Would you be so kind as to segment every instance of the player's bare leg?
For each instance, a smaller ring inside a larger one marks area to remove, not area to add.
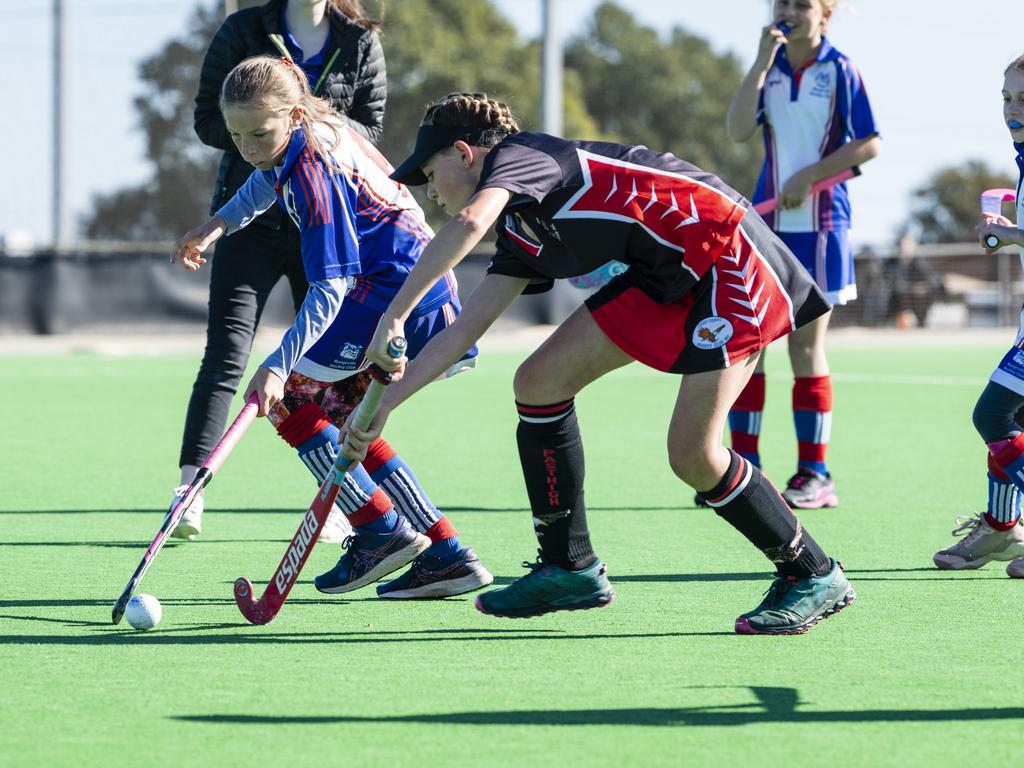
[[[724,369],[684,376],[670,426],[668,440],[670,465],[681,479],[697,489],[710,507],[740,532],[775,564],[778,575],[760,606],[736,619],[736,631],[747,634],[793,634],[802,632],[849,604],[855,596],[838,563],[824,553],[758,468],[721,444],[721,436],[730,406],[755,369],[756,355]]]
[[[615,594],[605,574],[605,568],[593,552],[587,527],[583,491],[584,461],[582,444],[572,399],[583,387],[609,372],[630,363],[632,359],[610,341],[598,327],[587,309],[581,306],[519,367],[513,384],[520,418],[517,439],[540,552],[537,562],[528,565],[530,572],[505,588],[484,593],[477,600],[477,608],[485,613],[509,617],[527,617],[560,610],[576,610],[609,605]]]

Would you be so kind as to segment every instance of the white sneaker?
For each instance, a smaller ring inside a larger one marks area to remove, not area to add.
[[[945,570],[970,570],[979,568],[991,561],[1015,561],[1024,557],[1024,526],[1020,521],[1009,530],[1003,531],[993,529],[986,521],[983,512],[972,516],[956,518],[956,526],[951,535],[963,537],[951,546],[934,554],[933,561],[938,568]]]
[[[192,541],[201,531],[201,520],[204,507],[204,494],[199,493],[188,508],[183,513],[178,523],[171,533],[171,537]],[[189,485],[181,485],[174,489],[174,496],[172,504],[184,496],[188,489]]]
[[[345,516],[337,506],[333,506],[318,537],[318,542],[338,544],[343,543],[352,533],[352,528]]]

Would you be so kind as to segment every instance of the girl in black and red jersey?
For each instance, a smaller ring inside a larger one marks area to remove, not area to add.
[[[492,226],[497,229],[497,251],[481,284],[465,302],[462,315],[427,345],[385,396],[380,414],[368,433],[349,428],[347,454],[354,459],[380,431],[390,411],[456,360],[520,294],[548,290],[556,279],[585,274],[615,258],[630,267],[587,300],[519,367],[513,384],[520,418],[517,439],[541,555],[529,572],[509,586],[482,594],[475,605],[486,614],[515,617],[607,605],[615,594],[590,543],[583,500],[584,456],[572,398],[588,383],[635,360],[665,372],[684,374],[668,431],[669,464],[680,479],[697,489],[714,509],[776,564],[778,576],[760,606],[735,620],[738,633],[798,634],[853,601],[854,593],[837,562],[823,552],[758,468],[721,444],[729,408],[750,377],[763,346],[824,314],[829,306],[796,260],[740,195],[715,176],[677,158],[638,146],[564,140],[544,134],[521,133],[508,107],[481,94],[458,93],[430,106],[419,130],[414,152],[391,176],[400,182],[427,186],[428,195],[453,217],[433,239],[385,314],[366,354],[385,369],[397,368],[386,352],[387,339],[404,333],[404,322],[424,291],[468,254]]]

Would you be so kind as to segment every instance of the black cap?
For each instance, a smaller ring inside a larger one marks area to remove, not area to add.
[[[461,140],[471,145],[478,144],[482,136],[495,130],[491,128],[477,128],[450,126],[421,125],[418,130],[414,152],[391,173],[390,178],[400,183],[410,186],[419,186],[427,183],[426,177],[420,169],[422,165],[438,152]]]

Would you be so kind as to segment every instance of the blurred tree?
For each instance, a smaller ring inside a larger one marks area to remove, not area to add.
[[[402,0],[388,3],[383,23],[383,44],[387,60],[389,87],[382,152],[396,164],[411,151],[419,123],[428,104],[447,94],[460,91],[481,92],[509,104],[525,130],[540,130],[541,53],[539,41],[520,42],[515,27],[487,0]],[[576,73],[567,71],[564,86],[564,129],[567,136],[599,136],[600,132],[584,106],[581,87]],[[424,209],[435,229],[447,218],[435,205],[426,203]],[[423,204],[422,189],[415,192]]]
[[[724,114],[742,73],[734,57],[716,55],[705,41],[676,28],[665,42],[611,1],[598,7],[586,33],[568,42],[564,85],[564,129],[567,137],[624,141],[672,152],[706,169],[720,174],[743,193],[752,190],[760,160],[759,142],[735,145],[724,136]],[[452,91],[481,91],[510,104],[525,130],[539,130],[541,55],[539,41],[520,41],[514,25],[487,0],[393,0],[387,4],[382,30],[389,78],[389,92],[381,150],[396,163],[410,151],[421,116],[430,102]],[[87,237],[100,239],[166,240],[176,237],[205,217],[219,153],[199,143],[192,128],[193,103],[204,53],[222,19],[223,1],[198,4],[183,36],[170,42],[139,66],[144,91],[134,100],[152,171],[145,183],[97,196],[82,226]],[[432,204],[423,206],[435,227],[444,222],[444,215]],[[367,13],[380,16],[377,0],[366,0]]]
[[[174,239],[203,220],[208,211],[210,194],[215,177],[219,152],[200,143],[194,132],[192,119],[195,97],[202,60],[209,43],[222,20],[223,3],[218,0],[210,5],[197,5],[183,38],[171,40],[158,52],[140,64],[139,75],[144,91],[133,100],[140,126],[146,137],[146,151],[151,167],[150,177],[139,185],[95,196],[92,211],[83,217],[82,228],[86,237],[92,239],[122,239],[148,241]]]
[[[981,160],[969,160],[959,165],[939,169],[923,185],[912,192],[914,203],[910,216],[909,231],[921,243],[972,242],[976,239],[975,227],[980,221],[979,195],[982,191],[992,188],[1015,188],[1016,180],[1005,174],[992,170]]]
[[[642,25],[615,2],[603,2],[596,10],[584,33],[569,41],[565,67],[576,74],[582,86],[585,106],[603,133],[623,142],[642,144],[657,150],[668,151],[720,176],[744,195],[752,193],[760,167],[762,156],[760,133],[749,142],[738,144],[728,139],[724,127],[727,108],[744,75],[739,62],[732,54],[715,54],[707,41],[676,26],[664,40],[655,30]]]

